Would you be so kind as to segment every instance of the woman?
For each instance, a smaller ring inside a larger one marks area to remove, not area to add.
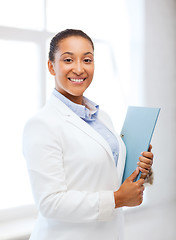
[[[151,170],[153,155],[151,152],[145,152],[140,157],[139,166],[131,176],[121,185],[122,178],[125,160],[125,147],[121,139],[115,132],[110,119],[97,105],[83,96],[84,91],[86,90],[92,81],[94,72],[94,46],[92,41],[83,31],[68,29],[57,34],[52,40],[50,44],[50,48],[48,66],[49,71],[55,78],[55,89],[47,103],[26,125],[24,131],[23,145],[24,155],[26,159],[34,197],[39,213],[39,215],[30,239],[35,240],[68,240],[72,239],[81,240],[99,239],[104,240],[113,240],[122,239],[123,235],[123,223],[122,206],[136,206],[141,204],[144,190],[144,178],[134,182],[133,181],[141,169],[145,178]]]

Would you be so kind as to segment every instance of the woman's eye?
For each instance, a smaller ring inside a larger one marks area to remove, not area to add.
[[[84,59],[84,62],[89,63],[90,63],[94,60],[90,59]]]
[[[63,60],[65,61],[63,62],[71,63],[72,61],[72,59],[68,58]]]

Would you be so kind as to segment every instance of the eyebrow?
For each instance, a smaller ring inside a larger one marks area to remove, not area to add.
[[[91,52],[88,52],[84,53],[84,55],[88,55],[89,54],[93,55],[93,53]]]
[[[73,55],[75,55],[71,52],[63,52],[65,53],[61,54],[61,56],[66,54]],[[89,54],[93,55],[93,53],[91,52],[88,52],[84,53],[84,55],[88,55]]]

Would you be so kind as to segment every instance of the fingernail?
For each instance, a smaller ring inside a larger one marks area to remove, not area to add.
[[[143,155],[143,152],[141,152],[141,155]]]

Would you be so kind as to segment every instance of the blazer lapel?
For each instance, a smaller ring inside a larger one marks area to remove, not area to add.
[[[50,102],[55,105],[55,106],[60,113],[61,113],[65,120],[69,122],[84,132],[100,144],[107,152],[115,165],[115,164],[112,152],[110,147],[107,141],[95,130],[92,127],[79,117],[71,110],[61,101],[56,97],[53,95],[52,94],[48,102]]]
[[[114,129],[112,124],[110,124],[107,120],[106,122],[104,115],[103,117],[103,112],[101,115],[100,113],[100,118],[102,122],[116,137],[118,141],[119,145],[119,156],[117,164],[117,171],[119,182],[118,180],[119,184],[120,187],[120,183],[121,185],[124,170],[126,155],[126,148],[124,143],[120,136],[116,133]]]
[[[101,144],[104,149],[106,150],[110,157],[113,161],[114,163],[113,155],[110,147],[108,143],[99,133],[83,120],[76,115],[77,114],[71,114],[73,115],[66,116],[66,118],[65,119],[75,126],[77,127],[88,135],[100,144]]]

